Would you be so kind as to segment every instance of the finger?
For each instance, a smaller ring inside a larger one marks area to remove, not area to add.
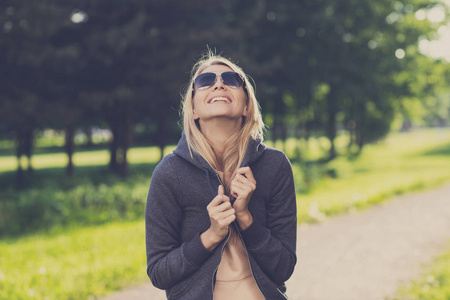
[[[250,193],[255,190],[256,186],[253,183],[249,182],[243,183],[238,181],[234,181],[233,183],[232,181],[231,187],[230,185],[231,190],[233,190],[232,188],[238,187],[239,188],[245,192],[248,193]],[[236,191],[235,189],[234,191]]]
[[[242,167],[237,170],[236,173],[239,174],[245,175],[246,178],[252,182],[256,184],[256,180],[255,180],[252,172],[250,168],[251,167]]]
[[[244,196],[250,193],[251,191],[252,190],[248,187],[244,185],[236,185],[235,188],[235,193],[236,191],[239,195]]]
[[[218,195],[224,195],[224,187],[221,185],[219,185],[218,190]]]
[[[226,218],[221,222],[223,222],[224,226],[228,226],[234,221],[235,221],[236,218],[235,214],[232,215]]]
[[[219,218],[217,219],[225,219],[229,217],[230,216],[235,214],[235,212],[234,208],[231,208],[227,210],[219,214],[221,215],[217,217]]]
[[[236,174],[235,179],[234,177],[233,181],[236,181],[246,185],[252,186],[256,187],[255,182],[253,182],[244,176],[240,174]]]
[[[230,206],[230,208],[222,212],[218,212],[218,211],[212,213],[210,217],[217,222],[221,222],[222,221],[230,216],[235,214],[235,212],[234,208],[231,208]]]
[[[251,183],[247,184],[245,184],[237,181],[235,182],[234,182],[232,186],[235,187],[239,188],[243,190],[246,190],[251,191]]]
[[[222,203],[218,206],[217,207],[217,211],[223,212],[228,210],[231,209],[232,209],[231,202],[229,201],[227,201]]]
[[[229,202],[230,200],[228,196],[224,195],[217,195],[216,197],[212,199],[212,201],[208,204],[207,209],[211,209],[212,208],[220,205],[221,203],[225,202]]]
[[[233,185],[232,191],[232,195],[236,198],[240,197],[238,196],[243,196],[248,194],[249,192],[242,188],[242,187],[235,185],[234,187]]]
[[[224,202],[223,202],[219,205],[212,207],[210,207],[208,211],[211,216],[214,215],[219,214],[230,209],[232,209],[231,203],[230,201],[226,201]]]
[[[233,182],[230,186],[230,193],[232,197],[237,198],[238,196],[235,190],[234,189],[234,185]]]

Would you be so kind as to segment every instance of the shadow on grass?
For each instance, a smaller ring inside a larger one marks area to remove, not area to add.
[[[40,169],[34,169],[31,174],[25,170],[23,181],[19,188],[22,191],[30,189],[53,188],[56,190],[69,190],[83,184],[103,185],[112,186],[119,182],[132,184],[137,181],[147,180],[150,184],[150,178],[157,163],[144,163],[140,164],[129,164],[129,176],[124,178],[112,172],[108,166],[75,166],[73,177],[67,177],[65,167],[46,168]],[[2,191],[18,188],[16,180],[16,171],[0,172],[0,196]]]
[[[427,150],[421,153],[421,155],[428,156],[450,156],[450,144],[446,144],[448,145],[444,145],[437,147],[436,148]]]

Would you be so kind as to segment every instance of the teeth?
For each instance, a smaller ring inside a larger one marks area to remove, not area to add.
[[[217,101],[227,101],[225,102],[230,103],[230,100],[228,98],[224,97],[217,97],[213,98],[210,102],[211,103],[213,103]]]

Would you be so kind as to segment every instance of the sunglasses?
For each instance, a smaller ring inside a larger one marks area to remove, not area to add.
[[[215,84],[218,76],[214,73],[204,73],[197,76],[194,81],[194,86],[199,90],[205,90],[209,88]],[[235,72],[230,71],[228,72],[224,72],[220,75],[222,79],[223,84],[231,88],[237,89],[246,84],[245,83],[241,76]]]

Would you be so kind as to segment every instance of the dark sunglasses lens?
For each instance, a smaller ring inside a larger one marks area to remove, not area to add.
[[[238,73],[234,72],[225,72],[221,74],[222,79],[225,85],[236,87],[240,87],[243,83],[243,79],[240,77]]]
[[[194,83],[197,88],[200,88],[210,86],[214,84],[216,78],[216,74],[212,73],[204,73],[202,74],[201,74],[195,78]]]

